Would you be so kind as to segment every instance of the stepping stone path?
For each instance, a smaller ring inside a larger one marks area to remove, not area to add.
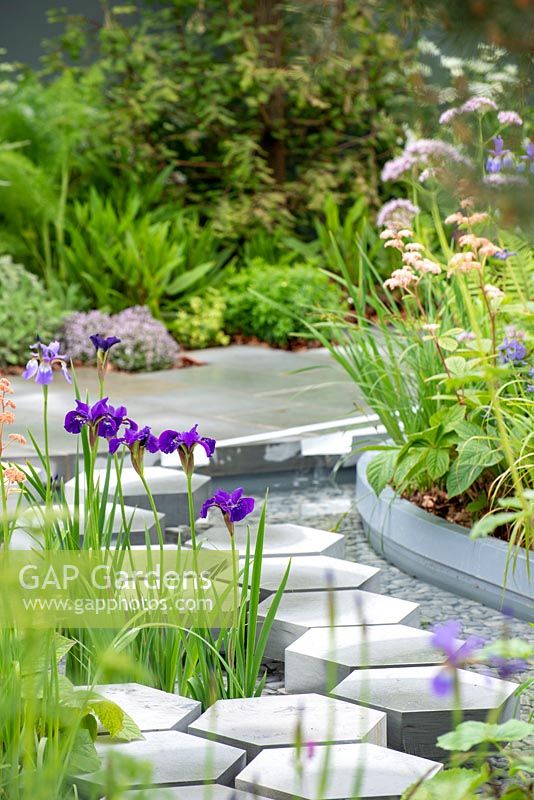
[[[283,661],[285,649],[310,629],[362,625],[372,626],[397,623],[418,624],[418,605],[411,602],[359,590],[297,592],[284,595],[276,612],[265,653],[267,657]],[[265,618],[273,598],[269,597],[259,605],[258,612],[260,620]]]
[[[240,773],[236,780],[236,787],[253,792],[256,788],[260,794],[273,800],[318,800],[346,800],[354,795],[356,787],[359,800],[390,800],[400,797],[409,786],[424,776],[435,774],[443,766],[438,763],[367,743],[357,744],[342,744],[329,748],[328,782],[325,791],[319,794],[326,750],[325,746],[315,748],[312,759],[303,754],[302,771],[300,776],[296,766],[295,748],[285,748],[274,750],[265,750]]]
[[[109,756],[116,753],[142,763],[150,763],[152,767],[152,782],[154,786],[184,786],[208,783],[220,783],[231,787],[237,774],[245,765],[246,758],[244,751],[216,742],[206,740],[177,731],[145,732],[144,739],[130,742],[118,742],[111,740],[109,736],[97,736],[96,749],[103,762],[101,770],[94,773],[75,776],[72,780],[83,794],[93,796],[95,792],[102,791],[105,784],[105,771]],[[142,788],[142,784],[133,784],[131,788]]]
[[[186,476],[181,471],[155,466],[145,467],[144,474],[153,495],[158,512],[165,514],[166,522],[169,526],[183,525],[189,522]],[[139,475],[133,468],[124,467],[121,474],[121,483],[124,500],[127,505],[150,510],[150,504]],[[207,476],[193,475],[193,488],[195,511],[198,515],[202,504],[209,496],[211,479]],[[73,502],[75,491],[75,478],[65,483],[65,496],[68,501]],[[105,484],[106,470],[98,468],[95,472],[95,485],[98,480],[102,488]],[[112,496],[116,488],[117,478],[115,471],[111,469],[109,491]],[[80,485],[80,492],[82,497],[85,489],[82,481]]]
[[[386,719],[384,714],[315,694],[275,695],[246,699],[219,700],[189,726],[189,733],[234,746],[246,751],[248,760],[255,758],[262,750],[281,747],[294,746],[299,732],[302,743],[328,744],[353,743],[367,741],[380,745],[386,746]]]
[[[194,785],[172,788],[155,789],[147,793],[147,790],[136,790],[124,793],[124,798],[131,798],[131,800],[141,797],[145,800],[263,800],[258,794],[252,794],[217,784],[203,785],[205,786]]]
[[[186,732],[188,725],[198,718],[201,712],[201,703],[192,699],[169,693],[135,683],[96,685],[94,691],[119,705],[136,723],[143,733],[147,732],[167,730],[174,730]]]
[[[288,580],[285,589],[285,593],[304,591],[337,590],[346,589],[363,589],[376,592],[380,587],[379,569],[333,557],[320,555],[315,556],[271,557],[263,561],[260,585],[261,594],[259,598],[264,599],[277,591],[289,564],[291,562]],[[240,568],[244,567],[244,558],[240,563]]]
[[[155,519],[152,511],[131,506],[124,506],[124,512],[129,533],[128,538],[131,544],[145,544],[147,532],[151,543],[157,543],[158,539]],[[23,512],[18,523],[18,528],[22,535],[26,535],[30,541],[35,539],[36,529],[42,527],[43,514],[45,513],[44,505],[39,512],[29,509]],[[116,504],[108,503],[106,507],[106,530],[111,525],[111,538],[115,542],[119,535],[125,531],[122,509]],[[75,510],[74,503],[68,503],[68,516],[65,516],[65,509],[60,505],[53,505],[50,520],[51,525],[55,523],[54,516],[57,516],[57,520],[60,530],[67,529],[68,520],[74,518]],[[84,507],[81,503],[78,508],[80,532],[80,537],[83,538],[84,532]],[[159,517],[161,528],[165,531],[165,515],[160,513]]]
[[[386,712],[388,720],[388,746],[406,752],[427,757],[444,758],[448,754],[436,746],[437,737],[453,729],[452,710],[455,702],[451,696],[438,697],[431,691],[431,680],[443,667],[405,667],[355,671],[331,692],[336,697],[365,705]],[[519,700],[513,696],[518,684],[464,670],[458,670],[463,720],[485,720],[489,712],[500,709],[499,720],[504,721],[514,716]]]
[[[343,558],[345,548],[344,535],[293,524],[266,524],[264,539],[264,557],[325,555]],[[196,531],[197,542],[207,549],[229,549],[229,534],[227,528],[223,525],[214,525],[208,528],[202,527]],[[242,556],[246,550],[247,526],[237,525],[235,532],[235,540],[236,548]],[[250,547],[253,554],[256,541],[257,524],[250,524]],[[184,547],[190,547],[190,541],[184,543]],[[167,533],[174,534],[174,530]]]
[[[325,693],[355,670],[371,667],[423,665],[443,663],[445,656],[431,645],[432,633],[404,625],[389,625],[385,624],[366,627],[350,626],[332,629],[324,628],[312,628],[285,650],[285,687],[288,692],[306,691]]]

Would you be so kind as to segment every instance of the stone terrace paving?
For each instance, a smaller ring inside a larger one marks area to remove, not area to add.
[[[354,516],[345,516],[337,534],[327,532],[337,519],[320,516],[321,528],[313,528],[306,514],[317,515],[317,486],[291,493],[278,492],[272,500],[270,517],[276,549],[265,557],[266,568],[262,581],[266,609],[272,596],[273,583],[294,549],[293,577],[277,614],[268,648],[280,662],[270,662],[271,679],[262,697],[239,700],[221,700],[201,715],[199,703],[133,684],[97,687],[131,713],[143,732],[145,740],[118,744],[101,734],[96,747],[104,760],[112,752],[120,752],[151,764],[156,788],[149,798],[257,798],[317,800],[325,755],[329,751],[329,778],[321,793],[322,800],[346,800],[356,791],[359,798],[399,798],[411,783],[442,768],[439,759],[446,755],[435,746],[436,738],[451,728],[451,701],[432,697],[429,681],[443,658],[430,644],[430,634],[418,626],[468,612],[466,630],[481,630],[474,620],[484,618],[484,609],[469,601],[448,597],[438,617],[426,598],[447,594],[400,574],[393,585],[394,568],[381,569],[380,559],[372,553],[369,566],[355,562],[354,554],[365,547]],[[467,719],[483,719],[490,710],[499,709],[502,721],[520,713],[514,691],[517,684],[466,671],[460,675]],[[348,510],[352,491],[345,486],[323,490],[322,512]],[[103,785],[103,777],[98,773],[74,778],[82,797]],[[208,524],[201,533],[206,546],[220,546],[220,526]],[[313,742],[312,751],[305,747],[298,754],[294,744],[298,729],[304,742]],[[336,542],[335,556],[323,554],[328,535]],[[328,594],[333,598],[333,628],[326,612]],[[316,554],[310,554],[309,541],[315,531],[317,542]],[[510,623],[522,635],[527,624],[514,621]],[[488,609],[487,619],[499,619],[499,613]],[[169,478],[179,479],[176,469],[168,469]],[[278,521],[298,518],[307,525]],[[371,591],[361,584],[372,577]],[[285,657],[285,681],[281,663]],[[281,544],[286,532],[288,544]]]

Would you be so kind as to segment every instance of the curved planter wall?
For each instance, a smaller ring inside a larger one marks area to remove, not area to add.
[[[514,565],[511,561],[505,585],[504,576],[508,548],[506,542],[490,538],[471,540],[467,529],[438,518],[405,500],[397,498],[392,490],[387,487],[378,498],[367,481],[366,470],[373,453],[369,452],[362,455],[357,464],[356,492],[359,512],[373,548],[388,560],[408,573],[456,594],[471,598],[499,610],[507,609],[521,619],[534,620],[534,555],[530,558],[531,576],[528,575],[526,553],[521,551]]]

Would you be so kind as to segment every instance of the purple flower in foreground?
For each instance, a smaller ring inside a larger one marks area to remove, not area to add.
[[[53,379],[53,366],[60,366],[62,372],[67,382],[71,383],[71,378],[67,368],[67,355],[60,355],[60,342],[54,341],[47,346],[40,342],[37,342],[29,348],[33,351],[32,357],[27,363],[22,376],[25,380],[29,380],[35,376],[36,383],[45,386],[51,384]]]
[[[161,452],[169,454],[177,451],[184,471],[188,475],[192,475],[194,468],[194,449],[199,444],[205,451],[208,458],[211,458],[215,450],[217,440],[207,437],[200,436],[197,431],[198,425],[194,425],[189,431],[179,432],[171,429],[163,431],[159,438],[159,448]]]
[[[523,364],[527,355],[527,348],[523,341],[525,334],[521,331],[509,330],[502,343],[498,347],[500,354],[499,358],[502,364],[509,363],[519,365]]]
[[[130,421],[130,426],[126,428],[122,437],[111,438],[109,442],[109,453],[115,454],[119,447],[124,444],[130,451],[132,465],[138,474],[142,477],[145,451],[153,453],[159,452],[159,444],[157,436],[153,435],[149,426],[139,427],[134,421]]]
[[[461,633],[461,624],[455,620],[450,620],[440,625],[434,626],[432,630],[433,635],[431,641],[432,646],[442,651],[446,657],[446,662],[443,668],[432,679],[432,689],[437,696],[446,696],[453,690],[455,678],[455,671],[465,665],[470,659],[474,652],[482,647],[484,640],[476,636],[471,636],[462,643],[457,638]]]
[[[206,500],[202,507],[200,515],[202,518],[206,518],[210,508],[217,508],[221,511],[226,525],[231,535],[234,536],[234,523],[242,520],[254,510],[255,502],[253,498],[249,497],[243,497],[244,488],[237,488],[233,492],[229,493],[221,489],[216,492],[214,496]]]
[[[121,342],[121,339],[115,336],[105,337],[99,334],[94,334],[89,337],[95,348],[96,352],[106,353],[115,345]]]
[[[486,171],[491,174],[500,172],[501,168],[511,168],[514,164],[514,160],[511,151],[508,149],[504,148],[504,142],[502,136],[497,136],[493,138],[493,143],[494,147],[488,151],[489,155],[486,162]]]
[[[495,258],[499,260],[504,261],[513,256],[516,255],[516,251],[511,251],[507,249],[503,249],[493,254],[493,258]]]
[[[98,436],[108,439],[116,436],[122,424],[130,424],[125,406],[114,407],[109,404],[106,396],[91,406],[79,400],[76,400],[77,408],[66,413],[64,425],[66,431],[73,434],[79,434],[86,425],[89,430],[89,438],[91,445],[95,444]]]
[[[523,659],[515,658],[509,658],[509,659],[499,656],[493,656],[490,662],[491,666],[497,670],[498,674],[502,679],[506,679],[516,674],[517,673],[525,671],[529,666],[527,662]]]
[[[525,154],[520,157],[519,163],[517,167],[517,172],[524,172],[528,166],[531,173],[534,173],[534,142],[528,141],[525,147]]]

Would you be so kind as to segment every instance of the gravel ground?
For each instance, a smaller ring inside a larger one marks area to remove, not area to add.
[[[420,580],[391,565],[373,550],[369,544],[354,502],[354,488],[352,484],[333,485],[327,482],[301,481],[296,480],[290,490],[276,489],[269,494],[268,518],[270,522],[292,522],[343,533],[346,537],[346,559],[378,567],[382,570],[382,593],[420,603],[421,627],[425,628],[450,619],[462,620],[463,636],[478,635],[489,641],[506,637],[515,637],[534,641],[534,630],[526,621],[507,618],[497,611],[472,600],[457,596]],[[270,693],[284,691],[282,663],[269,662],[269,677],[266,691]],[[522,696],[521,716],[526,720],[534,711],[534,691]],[[510,679],[518,683],[529,677],[534,679],[534,668]],[[528,750],[534,747],[534,742],[523,743]],[[487,668],[469,667],[478,671],[488,672]]]

